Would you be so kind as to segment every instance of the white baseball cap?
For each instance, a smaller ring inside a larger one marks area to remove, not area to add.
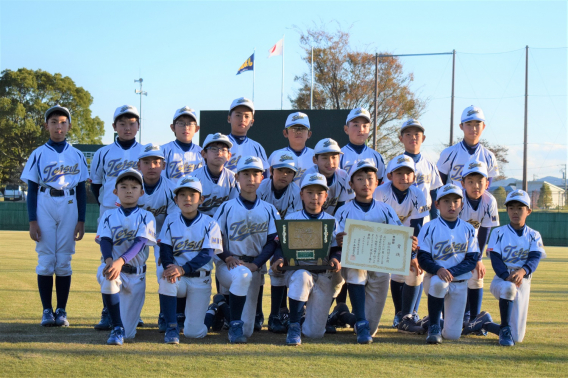
[[[375,172],[379,171],[378,170],[374,163],[371,159],[362,159],[354,162],[349,171],[348,177],[348,181],[350,182],[353,175],[358,171],[365,168],[370,168]]]
[[[117,178],[115,182],[117,183],[122,179],[126,177],[131,177],[137,180],[142,184],[143,183],[143,179],[142,174],[138,171],[132,168],[128,168],[120,173]]]
[[[229,148],[230,150],[233,146],[233,145],[229,138],[225,135],[221,133],[216,133],[214,134],[208,134],[206,138],[203,145],[203,149],[205,150],[209,144],[214,143],[222,143],[226,144]]]
[[[517,190],[510,192],[507,196],[505,201],[505,205],[510,202],[515,201],[521,202],[529,208],[531,207],[531,202],[530,197],[527,192],[524,191],[520,189],[517,189]]]
[[[310,128],[310,124],[308,116],[304,113],[300,112],[297,112],[290,114],[287,118],[285,125],[286,129],[294,125],[304,126],[305,127],[309,130]]]
[[[70,111],[66,108],[58,104],[48,109],[45,114],[45,122],[47,123],[49,117],[53,112],[58,111],[65,113],[68,119],[69,123],[71,123],[71,118]]]
[[[342,150],[341,149],[336,141],[330,138],[326,138],[321,140],[316,144],[316,145],[314,149],[314,155],[317,155],[327,153],[336,153],[343,154]]]
[[[411,118],[410,118],[403,123],[400,129],[401,134],[402,133],[404,129],[408,128],[409,127],[415,127],[420,128],[424,133],[425,129],[418,120]]]
[[[462,174],[462,180],[468,175],[473,173],[477,173],[482,175],[488,179],[488,175],[487,166],[484,162],[478,160],[472,159],[474,160],[471,160],[464,166]]]
[[[465,123],[466,122],[475,120],[485,122],[485,118],[482,109],[473,105],[471,105],[464,110],[461,117],[461,123]]]
[[[397,156],[390,161],[387,166],[387,174],[393,172],[402,167],[407,167],[411,169],[415,172],[415,165],[414,160],[410,157],[406,155],[402,154],[402,155]]]
[[[260,158],[253,156],[244,156],[238,161],[237,168],[237,173],[241,171],[251,169],[260,171],[264,171],[263,163],[262,162]]]
[[[371,121],[371,117],[369,111],[361,107],[359,107],[350,111],[349,115],[347,116],[346,123],[347,124],[352,120],[358,117],[363,117],[369,121],[370,123]]]
[[[316,185],[322,186],[323,187],[327,190],[329,189],[327,185],[327,180],[324,175],[317,173],[313,173],[315,174],[304,176],[300,188],[302,189],[307,186]]]
[[[242,97],[234,100],[231,104],[229,111],[230,113],[235,107],[239,106],[243,106],[248,107],[252,112],[254,116],[255,110],[254,105],[252,101],[244,97]]]
[[[436,200],[438,201],[443,197],[450,194],[455,194],[463,198],[463,194],[462,189],[455,185],[451,184],[447,184],[437,189],[437,195]]]
[[[146,145],[145,145],[140,152],[138,159],[140,159],[148,157],[158,157],[164,159],[165,159],[165,157],[163,151],[160,147],[160,145],[151,143]]]
[[[128,105],[124,105],[117,108],[114,113],[113,122],[116,122],[116,119],[121,116],[125,114],[129,114],[133,115],[137,118],[139,119],[140,117],[138,110],[134,106]]]
[[[287,168],[291,169],[296,173],[298,169],[298,162],[296,156],[292,153],[288,151],[280,151],[273,154],[271,162],[271,167],[275,169],[280,168]]]
[[[173,118],[173,122],[175,122],[178,117],[185,115],[189,116],[194,119],[197,124],[197,117],[196,112],[195,110],[188,107],[189,106],[184,106],[183,108],[177,109],[175,113]]]
[[[177,195],[178,191],[183,188],[190,188],[202,193],[202,185],[199,179],[195,177],[186,175],[186,176],[181,177],[178,181],[173,193]]]

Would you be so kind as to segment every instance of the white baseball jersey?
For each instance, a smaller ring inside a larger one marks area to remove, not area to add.
[[[143,146],[136,142],[128,149],[123,149],[116,141],[111,144],[97,150],[91,163],[91,173],[90,178],[93,184],[102,184],[102,189],[98,199],[101,206],[108,207],[115,207],[118,200],[118,198],[114,193],[116,179],[121,172],[130,168],[137,169],[138,157]]]
[[[486,163],[489,177],[491,178],[499,175],[499,171],[495,155],[490,151],[479,143],[474,152],[471,156],[462,141],[443,150],[437,163],[437,167],[439,172],[448,176],[447,184],[452,183],[461,188],[462,173],[464,165],[470,160],[475,159]]]
[[[276,198],[273,191],[272,179],[267,179],[262,181],[262,182],[257,190],[257,194],[260,198],[260,199],[273,205],[277,210],[282,219],[288,214],[302,210],[303,206],[300,197],[300,188],[296,185],[292,183],[289,184],[285,191],[279,199]]]
[[[458,218],[454,228],[450,229],[445,220],[439,217],[424,225],[419,234],[418,239],[418,246],[420,250],[431,254],[435,262],[444,268],[448,269],[457,265],[462,262],[465,258],[466,253],[480,253],[478,242],[476,235],[476,231],[472,225]],[[472,276],[472,272],[467,272],[462,275],[454,278],[454,281],[468,279]]]
[[[182,266],[197,256],[202,249],[211,248],[217,254],[222,253],[222,239],[219,226],[210,216],[200,213],[197,216],[193,221],[190,227],[187,227],[180,213],[168,215],[164,224],[164,226],[160,234],[158,242],[169,245],[173,248],[174,259],[177,265]],[[207,263],[197,270],[201,270],[210,271],[213,269],[213,261],[212,259]]]
[[[296,156],[298,163],[297,167],[298,169],[294,178],[294,182],[299,186],[304,175],[307,169],[313,167],[314,165],[313,159],[314,155],[314,150],[308,147],[305,147],[300,155],[301,156]],[[282,149],[274,151],[270,156],[268,160],[269,164],[272,164],[272,159],[275,154],[282,152],[289,152],[295,155],[295,152],[289,147],[287,147]]]
[[[385,166],[383,158],[380,153],[366,146],[364,148],[360,155],[354,150],[348,144],[341,148],[342,154],[340,160],[340,168],[348,172],[355,161],[365,159],[371,159],[374,163],[378,170],[377,172],[377,176],[379,180],[383,179],[386,176],[385,171]]]
[[[263,147],[257,142],[247,137],[245,138],[244,142],[239,145],[232,135],[228,136],[231,141],[233,145],[230,151],[232,155],[230,161],[226,163],[226,168],[234,172],[236,172],[237,165],[242,156],[255,156],[261,159],[263,163],[263,167],[267,170],[269,169],[268,159],[265,151]]]
[[[379,201],[387,204],[393,208],[403,226],[410,226],[410,221],[413,219],[423,218],[429,214],[429,208],[423,193],[417,186],[411,186],[408,188],[408,192],[402,203],[399,203],[397,198],[392,188],[392,181],[378,186],[373,194],[373,198]]]
[[[268,236],[277,232],[275,224],[275,220],[281,219],[275,207],[257,197],[253,208],[249,211],[241,201],[240,196],[221,205],[217,211],[214,217],[220,227],[223,238],[223,250],[231,253],[237,256],[249,256],[254,257],[258,256],[267,242]]]
[[[344,231],[345,227],[345,223],[347,219],[357,220],[396,225],[402,225],[393,208],[387,204],[376,200],[372,200],[370,209],[367,212],[363,211],[356,201],[350,201],[340,208],[335,215],[338,226],[337,232],[339,233]]]
[[[223,169],[217,183],[214,182],[205,165],[204,166],[194,171],[189,175],[199,179],[202,186],[203,203],[198,207],[199,211],[209,216],[213,216],[221,204],[229,200],[237,197],[239,193],[239,187],[233,172],[226,168]]]
[[[175,185],[173,182],[160,176],[160,180],[151,195],[145,191],[144,195],[139,198],[138,203],[139,207],[153,214],[156,222],[156,234],[159,234],[162,228],[164,221],[168,215],[179,212],[180,211],[174,200],[174,196],[173,192]]]
[[[516,232],[510,225],[495,228],[492,232],[487,247],[487,252],[494,252],[500,254],[503,261],[509,270],[521,268],[526,262],[529,252],[541,252],[541,259],[546,257],[542,239],[540,233],[526,226],[521,236],[518,236]]]
[[[107,237],[113,240],[112,256],[114,261],[128,251],[136,237],[142,237],[148,240],[145,246],[152,246],[156,245],[155,221],[154,217],[151,213],[139,208],[134,209],[127,217],[121,207],[105,212],[101,221],[98,226],[96,240],[99,244],[102,238]],[[145,248],[127,263],[130,265],[140,267],[144,265],[148,257],[149,248]]]
[[[191,148],[186,153],[179,145],[176,140],[173,141],[161,146],[164,153],[166,166],[165,170],[162,171],[162,175],[171,180],[177,183],[178,179],[183,176],[192,172],[202,166],[203,162],[203,159],[201,155],[202,148],[193,142]]]
[[[338,168],[334,174],[334,178],[332,183],[329,187],[327,199],[323,206],[324,211],[329,214],[333,215],[339,202],[348,202],[354,198],[354,194],[348,183],[348,175],[346,171]],[[309,175],[320,172],[316,164],[314,166],[306,170],[305,175]]]
[[[497,202],[493,195],[486,191],[482,194],[478,208],[474,210],[470,202],[467,198],[467,195],[464,188],[463,193],[463,207],[458,217],[471,224],[477,230],[481,227],[490,227],[488,228],[499,226],[499,218]]]

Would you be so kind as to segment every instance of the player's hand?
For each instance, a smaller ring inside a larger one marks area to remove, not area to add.
[[[274,273],[281,274],[283,273],[279,268],[283,267],[284,263],[284,261],[283,259],[279,259],[275,261],[272,264],[271,268]]]
[[[476,265],[475,270],[478,274],[478,279],[483,279],[486,273],[486,269],[482,261],[480,260],[479,260]]]
[[[37,222],[38,221],[33,221],[29,222],[30,227],[29,231],[30,237],[31,239],[37,242],[39,242],[41,238],[41,231]]]
[[[159,266],[163,265],[161,263],[161,257],[159,257],[158,260],[157,265]]]
[[[230,270],[240,265],[242,265],[242,261],[239,259],[233,256],[230,256],[226,258],[225,262],[229,270]]]
[[[108,266],[106,277],[106,278],[111,281],[116,279],[119,277],[121,270],[122,266],[126,263],[124,261],[121,257],[116,260],[114,260],[110,266],[106,265]]]
[[[336,241],[339,247],[342,247],[343,243],[343,239],[346,234],[345,232],[341,232],[336,235]]]
[[[446,282],[450,282],[453,280],[453,276],[452,275],[448,270],[444,268],[440,268],[437,272],[437,276],[441,279]]]
[[[341,269],[341,264],[337,259],[333,258],[330,260],[329,261],[330,265],[334,268],[329,270],[332,272],[339,272]]]
[[[185,274],[185,272],[183,268],[175,264],[171,264],[164,270],[163,275],[163,276],[169,283],[174,283],[181,277]]]
[[[522,281],[526,274],[525,268],[521,268],[511,273],[507,279],[507,281],[513,282],[517,287],[521,287]]]
[[[416,236],[413,236],[411,237],[412,241],[412,250],[414,251],[418,249],[418,240]]]
[[[417,258],[413,258],[415,259],[411,259],[410,266],[410,271],[416,274],[416,276],[420,276],[423,272],[423,271],[419,265]]]
[[[246,267],[252,272],[254,272],[258,270],[259,268],[256,264],[252,263],[243,263],[242,265]]]
[[[78,221],[74,231],[74,240],[76,241],[81,241],[85,233],[85,227],[84,222]]]
[[[113,261],[114,260],[110,257],[106,259],[105,258],[104,264],[105,262],[105,267],[104,267],[102,272],[104,277],[106,277],[108,270],[111,265]]]

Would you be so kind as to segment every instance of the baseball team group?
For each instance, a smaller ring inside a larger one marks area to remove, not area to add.
[[[134,106],[117,107],[113,119],[116,141],[97,150],[89,169],[84,155],[65,140],[69,129],[74,126],[70,110],[57,104],[45,112],[45,127],[51,139],[32,152],[20,178],[28,184],[27,202],[31,237],[36,243],[38,288],[43,308],[41,326],[69,326],[66,309],[71,283],[71,262],[76,242],[84,237],[88,181],[100,207],[96,240],[102,258],[96,274],[102,296],[101,320],[94,329],[111,331],[107,343],[115,346],[135,337],[137,327],[145,325],[140,316],[145,300],[147,260],[152,246],[156,266],[160,311],[157,324],[166,344],[179,344],[181,332],[188,338],[204,338],[210,331],[227,332],[229,343],[244,343],[264,326],[262,302],[266,274],[270,277],[270,309],[268,331],[284,335],[286,345],[300,345],[303,338],[320,338],[340,327],[353,327],[357,343],[370,344],[377,332],[390,287],[395,313],[392,326],[404,334],[426,334],[426,343],[437,344],[466,335],[486,336],[488,332],[498,334],[500,346],[511,346],[524,340],[532,276],[546,255],[540,234],[525,224],[531,212],[530,196],[520,189],[508,193],[505,203],[510,223],[500,227],[496,199],[486,190],[499,172],[495,155],[479,142],[486,125],[483,111],[474,105],[464,109],[461,118],[462,141],[443,150],[436,165],[420,154],[426,128],[416,119],[407,119],[400,127],[399,139],[406,151],[385,164],[381,154],[366,145],[371,130],[371,114],[364,108],[351,109],[343,127],[350,141],[342,148],[331,137],[318,141],[313,150],[305,146],[312,133],[308,116],[300,111],[289,114],[282,133],[290,145],[267,156],[264,147],[246,136],[254,123],[255,104],[245,97],[232,101],[228,112],[229,134],[209,134],[201,147],[191,141],[199,129],[197,113],[187,106],[176,110],[170,128],[176,139],[164,145],[136,143],[140,115]],[[341,267],[346,219],[413,227],[411,271],[407,276]],[[299,269],[281,269],[290,262],[284,258],[275,223],[278,219],[307,220],[334,219],[332,242],[324,263],[329,270],[313,270],[314,260],[298,260]],[[500,323],[482,308],[484,276],[491,271],[490,293],[499,301]],[[423,291],[427,295],[426,317],[418,316]],[[487,270],[482,259],[484,250],[492,268]],[[52,298],[54,284],[57,304],[53,311]],[[217,292],[211,299],[213,282]]]

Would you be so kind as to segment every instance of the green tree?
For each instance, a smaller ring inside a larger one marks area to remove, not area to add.
[[[547,183],[543,183],[543,184],[540,190],[540,194],[538,199],[537,202],[537,206],[540,208],[548,209],[553,205],[553,201],[551,189]]]
[[[495,198],[496,199],[498,208],[504,208],[504,204],[506,199],[507,194],[505,188],[501,186],[494,190],[493,195]]]
[[[48,140],[49,135],[43,126],[45,122],[44,118],[45,110],[54,105],[59,104],[69,109],[72,117],[72,126],[67,136],[67,140],[71,143],[101,144],[104,131],[104,122],[98,117],[92,117],[90,108],[93,99],[89,92],[81,87],[77,87],[71,78],[65,77],[58,73],[52,74],[45,71],[21,68],[16,71],[4,70],[0,75],[0,136],[0,182],[14,183],[18,181],[24,165],[33,150]]]

